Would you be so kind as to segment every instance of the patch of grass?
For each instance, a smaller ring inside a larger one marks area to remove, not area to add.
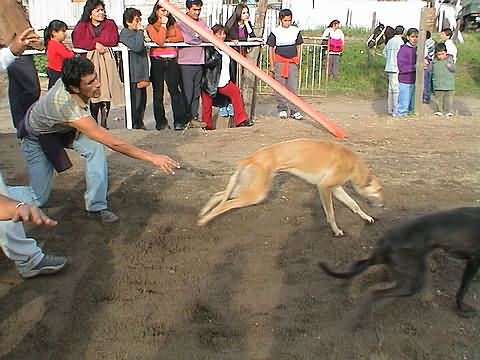
[[[328,94],[363,96],[384,96],[386,92],[386,79],[383,72],[384,66],[384,59],[381,54],[382,46],[376,50],[376,55],[371,56],[368,62],[368,51],[365,46],[365,41],[369,34],[368,30],[352,28],[342,29],[346,37],[344,53],[341,56],[339,66],[339,77],[337,81],[329,81],[328,86]],[[480,33],[464,33],[465,42],[456,44],[458,49],[456,79],[456,87],[455,94],[458,96],[480,96],[480,57],[478,50],[480,43]],[[321,36],[323,29],[303,32],[307,36]],[[438,40],[438,34],[434,34],[433,38]]]

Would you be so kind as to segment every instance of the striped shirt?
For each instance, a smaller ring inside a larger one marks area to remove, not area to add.
[[[26,120],[29,128],[38,134],[61,133],[70,132],[73,128],[64,124],[72,122],[82,118],[91,116],[88,104],[85,104],[78,95],[72,94],[66,91],[63,81],[60,79],[54,86],[33,105],[30,113]]]

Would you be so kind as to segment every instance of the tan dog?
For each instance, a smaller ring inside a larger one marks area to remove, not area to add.
[[[332,200],[332,194],[354,212],[369,223],[373,223],[374,219],[365,213],[359,206],[345,191],[341,186],[350,180],[356,191],[368,200],[372,205],[383,206],[383,197],[381,184],[374,176],[370,175],[369,170],[364,163],[351,151],[339,143],[305,139],[298,139],[272,145],[261,149],[240,162],[235,172],[230,179],[225,191],[218,192],[212,197],[201,211],[197,225],[203,226],[217,216],[231,209],[243,207],[259,203],[266,198],[274,175],[279,171],[291,173],[317,186],[325,213],[332,230],[336,236],[343,236],[343,231],[336,225]]]

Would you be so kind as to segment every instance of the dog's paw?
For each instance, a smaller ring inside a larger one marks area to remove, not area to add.
[[[374,218],[373,218],[369,216],[368,215],[365,219],[365,221],[366,221],[371,224],[373,224],[375,222]]]
[[[344,232],[340,229],[339,228],[336,232],[334,229],[334,234],[336,237],[340,237],[344,236]]]

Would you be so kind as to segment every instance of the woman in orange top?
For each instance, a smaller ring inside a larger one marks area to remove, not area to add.
[[[148,35],[152,41],[161,47],[151,48],[150,53],[151,66],[150,77],[153,88],[153,104],[154,116],[157,130],[164,129],[168,124],[165,114],[165,110],[163,100],[164,86],[164,82],[166,82],[171,99],[171,104],[173,113],[175,130],[183,130],[185,122],[185,111],[186,107],[180,84],[180,72],[177,63],[177,49],[174,47],[162,47],[167,42],[182,42],[183,38],[182,34],[173,16],[157,2],[154,7],[152,13],[148,19],[149,24],[146,28]]]

